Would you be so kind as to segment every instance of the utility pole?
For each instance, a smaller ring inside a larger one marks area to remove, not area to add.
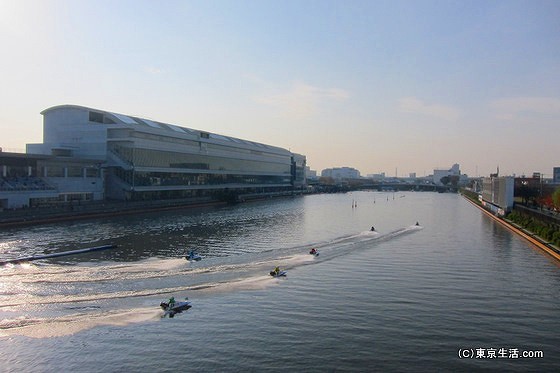
[[[543,174],[543,173],[540,173],[540,195],[539,202],[541,213],[543,209]]]

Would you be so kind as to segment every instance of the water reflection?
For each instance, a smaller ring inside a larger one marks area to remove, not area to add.
[[[0,243],[6,258],[11,258],[71,250],[113,243],[119,247],[107,252],[68,257],[63,259],[51,259],[50,262],[85,262],[93,260],[136,261],[153,257],[181,257],[193,249],[206,256],[226,256],[235,253],[252,252],[295,243],[300,241],[304,227],[303,219],[302,198],[294,198],[253,204],[212,208],[147,213],[134,216],[123,216],[68,223],[60,223],[32,228],[12,229],[9,236],[5,236]]]

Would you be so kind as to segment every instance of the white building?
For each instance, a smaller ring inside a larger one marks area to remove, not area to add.
[[[91,201],[104,199],[104,176],[100,161],[96,160],[71,158],[48,155],[39,155],[16,153],[5,153],[0,153],[0,209],[14,209],[32,206],[40,206],[52,203],[62,203],[78,201]]]
[[[367,177],[372,179],[376,181],[382,180],[385,179],[386,175],[385,172],[381,172],[383,173],[375,174],[367,174]]]
[[[307,166],[306,169],[306,179],[317,179],[317,171],[315,170],[311,170],[309,166]]]
[[[321,173],[321,177],[330,177],[336,180],[347,179],[356,179],[360,178],[360,172],[354,168],[348,167],[341,167],[339,168],[334,168],[324,169]]]
[[[449,169],[434,169],[433,178],[433,183],[436,185],[443,185],[442,180],[443,178],[452,176],[456,176],[460,177],[460,171],[459,164],[455,164]]]
[[[55,189],[66,188],[71,182],[78,186],[80,181],[67,179],[69,175],[74,178],[90,175],[87,165],[94,165],[99,177],[103,177],[99,184],[105,185],[103,192],[92,195],[92,199],[145,200],[197,197],[216,197],[224,194],[233,195],[287,192],[305,185],[306,157],[282,148],[146,119],[74,105],[63,105],[50,108],[42,112],[44,119],[43,144],[27,144],[27,154],[43,155],[48,162],[41,164],[35,163],[35,176],[49,182]],[[82,166],[69,166],[73,162]]]
[[[483,178],[482,192],[479,198],[481,202],[485,207],[498,215],[503,216],[512,209],[514,202],[514,176],[500,177],[495,176]]]

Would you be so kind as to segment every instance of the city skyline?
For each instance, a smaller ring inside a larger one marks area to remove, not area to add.
[[[502,1],[457,3],[430,1],[360,1],[352,2],[330,1],[234,1],[171,1],[160,3],[145,1],[0,1],[0,40],[6,57],[0,61],[1,77],[0,148],[23,150],[26,143],[42,143],[42,110],[61,104],[82,105],[279,146],[305,155],[312,170],[346,166],[358,169],[363,175],[380,173],[424,176],[457,163],[468,176],[486,176],[500,167],[500,174],[532,175],[536,171],[548,177],[560,163],[554,151],[560,137],[556,128],[560,118],[560,3],[553,1]]]

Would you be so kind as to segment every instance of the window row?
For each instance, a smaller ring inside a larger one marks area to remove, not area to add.
[[[138,172],[128,171],[121,169],[115,169],[115,174],[121,179],[132,186],[163,186],[189,186],[212,185],[242,184],[245,185],[261,185],[265,184],[274,185],[282,184],[287,185],[291,184],[291,176],[260,176],[248,175],[230,174],[224,175],[220,174],[174,173],[150,172]]]
[[[124,160],[136,167],[171,168],[230,171],[233,172],[253,172],[277,174],[281,173],[289,175],[291,171],[290,157],[285,157],[284,162],[280,163],[272,161],[268,162],[211,156],[207,155],[189,154],[137,148],[134,149],[116,146],[112,149]]]

